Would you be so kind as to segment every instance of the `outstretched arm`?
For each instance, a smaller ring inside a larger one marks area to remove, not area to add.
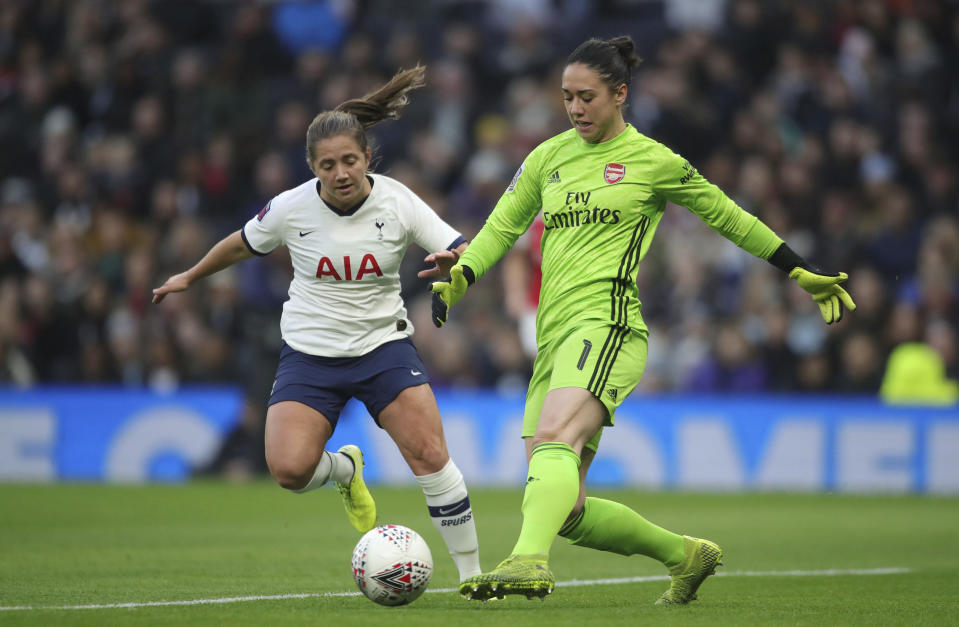
[[[856,307],[852,297],[839,285],[849,277],[844,273],[826,273],[812,266],[790,248],[764,223],[738,206],[717,187],[709,182],[687,161],[663,147],[656,187],[667,199],[687,207],[699,216],[705,223],[741,248],[768,261],[788,274],[799,286],[810,294],[819,306],[823,318],[828,325],[842,319],[843,305],[851,311]]]
[[[252,253],[242,240],[241,232],[238,230],[215,244],[205,256],[195,265],[186,271],[172,276],[161,286],[153,290],[153,304],[161,303],[167,294],[186,290],[193,282],[215,273],[238,262],[253,257]]]

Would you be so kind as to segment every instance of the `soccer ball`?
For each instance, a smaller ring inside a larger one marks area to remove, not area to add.
[[[426,589],[433,573],[433,563],[430,550],[424,539],[410,528],[399,525],[382,525],[368,531],[358,542],[353,552],[351,561],[354,580],[365,596],[376,603],[388,606],[404,605],[416,600]]]

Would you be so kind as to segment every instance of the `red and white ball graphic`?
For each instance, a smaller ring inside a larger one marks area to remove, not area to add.
[[[377,604],[392,606],[408,604],[417,599],[426,589],[433,573],[433,562],[430,550],[424,539],[410,528],[399,525],[381,525],[367,532],[356,545],[352,557],[353,577],[362,593]]]

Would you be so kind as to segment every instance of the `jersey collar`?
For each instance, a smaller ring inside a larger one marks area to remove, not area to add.
[[[624,130],[614,137],[604,142],[596,143],[587,142],[577,135],[583,145],[584,144],[588,149],[595,150],[605,150],[611,147],[618,147],[620,143],[626,141],[628,136],[633,135],[637,132],[633,125],[627,122]]]
[[[315,189],[318,197],[323,204],[335,214],[339,216],[346,217],[354,215],[374,193],[373,188],[375,185],[375,181],[373,177],[367,174],[366,177],[369,181],[371,186],[371,192],[364,198],[355,205],[346,210],[341,210],[330,204],[323,199],[320,193],[321,191],[321,184],[319,179],[316,180]]]

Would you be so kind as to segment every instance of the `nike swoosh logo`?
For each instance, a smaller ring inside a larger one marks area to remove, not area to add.
[[[422,374],[422,372],[410,369],[412,370],[410,371],[413,376],[418,376]]]
[[[438,513],[441,515],[447,515],[456,511],[457,510],[457,506],[455,506],[447,509],[441,508],[439,508]]]
[[[310,231],[306,232],[300,231],[299,234],[300,237],[303,237],[310,234],[315,231]]]

